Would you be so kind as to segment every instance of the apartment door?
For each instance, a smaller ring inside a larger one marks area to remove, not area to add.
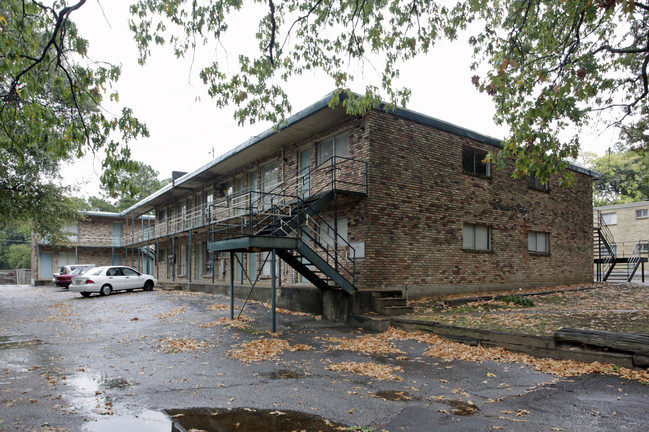
[[[298,184],[300,196],[304,199],[308,198],[310,196],[311,166],[311,148],[307,148],[300,151],[299,156],[299,163]]]
[[[273,161],[261,167],[261,190],[263,193],[263,207],[265,210],[271,207],[272,204],[278,202],[278,190],[276,190],[278,185],[278,173],[279,173],[277,161]]]
[[[250,194],[249,202],[251,207],[252,207],[251,211],[254,212],[258,209],[259,206],[257,192],[259,189],[258,174],[256,170],[249,172],[249,183],[248,181]]]
[[[112,246],[121,246],[122,242],[122,223],[113,223],[112,228]]]
[[[253,282],[256,280],[257,276],[257,257],[258,257],[257,253],[253,252],[254,253],[247,253],[248,263],[248,276]]]
[[[49,252],[41,252],[39,255],[39,279],[51,279],[53,276],[53,254]]]
[[[243,214],[248,204],[248,196],[244,192],[244,176],[240,176],[235,179],[235,187],[233,203],[237,215]]]

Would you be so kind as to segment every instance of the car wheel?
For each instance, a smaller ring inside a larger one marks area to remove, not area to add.
[[[86,298],[90,296],[92,294],[88,292],[82,292],[80,293],[82,297],[86,297]]]
[[[144,288],[143,286],[144,291],[152,291],[153,289],[154,284],[153,283],[151,280],[147,280],[144,285]]]
[[[100,291],[100,295],[102,296],[106,296],[110,295],[112,291],[112,287],[109,285],[105,285],[101,287]]]

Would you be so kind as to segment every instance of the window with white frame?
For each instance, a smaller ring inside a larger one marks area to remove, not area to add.
[[[490,226],[467,223],[463,223],[463,249],[470,250],[491,251],[491,228]]]
[[[640,219],[647,218],[649,217],[649,209],[639,209],[635,211],[636,219]]]
[[[545,254],[549,254],[550,238],[550,234],[545,232],[529,231],[528,234],[528,250],[530,253]]]
[[[601,220],[603,224],[608,225],[613,225],[617,224],[617,213],[603,213],[605,214],[601,214]]]
[[[63,229],[64,232],[66,232],[69,241],[73,243],[75,243],[79,242],[79,229],[78,222],[72,222],[67,224],[66,224]]]
[[[465,146],[462,149],[462,165],[464,173],[486,177],[491,177],[490,168],[490,163],[485,161],[488,154],[488,151]]]
[[[328,138],[317,143],[317,161],[318,165],[329,161],[335,157],[349,157],[349,141],[347,131],[345,133]]]

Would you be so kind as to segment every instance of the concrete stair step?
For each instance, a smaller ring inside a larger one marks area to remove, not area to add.
[[[388,306],[380,309],[377,313],[386,316],[391,316],[408,314],[413,312],[413,306]]]

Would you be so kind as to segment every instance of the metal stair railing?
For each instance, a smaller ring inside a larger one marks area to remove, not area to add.
[[[606,223],[602,220],[601,212],[597,212],[595,224],[594,228],[597,233],[596,255],[599,259],[597,277],[597,281],[606,281],[615,267],[616,261],[615,241],[611,232]]]
[[[325,263],[353,284],[355,280],[355,261],[349,258],[355,256],[355,251],[351,244],[313,210],[313,205],[321,199],[328,199],[327,194],[340,186],[344,191],[367,194],[367,163],[347,158],[333,158],[314,170],[308,168],[299,172],[296,176],[277,184],[265,191],[249,191],[211,204],[210,213],[210,221],[212,225],[210,232],[210,240],[214,241],[242,236],[258,236],[291,237],[298,238],[303,245],[314,250]],[[329,238],[327,242],[322,240],[324,231]]]
[[[631,255],[628,259],[627,264],[627,281],[631,282],[637,270],[641,263],[642,252],[648,249],[646,248],[647,242],[638,241]]]

